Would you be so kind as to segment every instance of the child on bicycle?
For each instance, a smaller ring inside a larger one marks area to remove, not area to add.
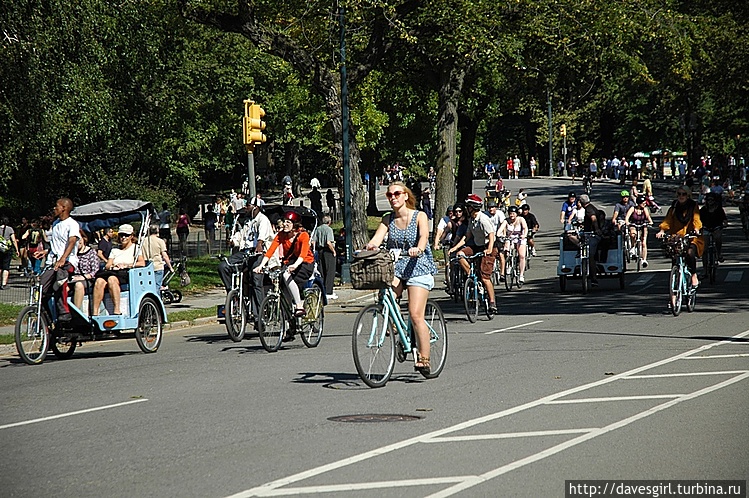
[[[400,297],[405,286],[408,291],[408,300],[409,314],[415,335],[418,355],[414,355],[415,360],[414,369],[424,374],[430,374],[430,334],[424,318],[426,305],[430,290],[434,287],[434,275],[437,271],[429,244],[429,228],[428,219],[425,213],[416,209],[416,199],[412,191],[403,183],[396,181],[389,185],[386,195],[393,211],[384,216],[373,237],[366,245],[366,249],[371,250],[377,249],[383,242],[387,234],[387,247],[395,257],[395,277],[392,284],[396,296]]]

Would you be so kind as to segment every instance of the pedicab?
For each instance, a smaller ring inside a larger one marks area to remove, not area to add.
[[[575,226],[561,235],[559,241],[559,247],[560,253],[557,272],[561,292],[566,292],[568,279],[580,279],[583,293],[587,293],[590,284],[589,277],[589,265],[591,260],[588,256],[589,246],[587,240],[589,234],[583,231],[582,226]],[[621,232],[611,229],[610,224],[603,231],[603,236],[599,243],[595,260],[597,277],[612,278],[618,278],[621,290],[625,287],[625,268],[624,249]]]
[[[72,319],[68,322],[57,321],[57,308],[54,303],[54,296],[46,300],[42,299],[39,278],[30,288],[29,305],[22,309],[17,319],[15,329],[15,341],[19,355],[28,364],[42,364],[50,348],[57,358],[66,359],[72,356],[78,344],[89,341],[134,338],[143,353],[155,353],[162,342],[163,324],[168,321],[151,261],[143,267],[129,269],[129,284],[120,286],[121,294],[120,301],[122,314],[115,315],[113,300],[107,290],[97,316],[93,316],[92,290],[86,291],[81,308],[76,307],[72,298],[72,288],[68,300]],[[156,212],[152,203],[138,200],[111,200],[97,202],[77,207],[71,213],[71,217],[77,221],[83,230],[90,233],[127,223],[140,223],[135,251],[136,259],[142,248],[142,243],[148,235],[148,227]]]

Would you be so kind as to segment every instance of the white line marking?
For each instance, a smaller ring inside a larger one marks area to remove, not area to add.
[[[653,279],[655,275],[652,273],[648,273],[650,274],[645,274],[641,275],[635,280],[631,283],[628,285],[633,286],[638,286],[647,284],[649,281]]]
[[[415,479],[371,482],[361,483],[353,483],[329,485],[323,485],[304,487],[287,488],[271,490],[260,496],[282,496],[302,494],[339,492],[402,487],[400,486],[416,486],[461,483],[467,480],[476,478],[478,476],[456,476],[454,477],[446,477]]]
[[[449,496],[529,464],[543,459],[594,438],[623,427],[685,401],[690,400],[709,393],[745,379],[749,376],[749,372],[676,399],[675,399],[611,424],[600,429],[565,442],[538,453],[495,469],[479,476],[475,482],[465,482],[428,496],[428,498],[440,498]]]
[[[662,395],[638,395],[628,396],[610,397],[588,398],[582,398],[562,400],[556,400],[548,402],[549,405],[556,404],[566,404],[589,403],[616,401],[643,400],[658,399],[670,399],[682,397],[685,394],[664,394]]]
[[[644,286],[640,289],[639,288],[639,292],[641,292],[648,289],[653,287],[655,285],[653,284],[649,284]]]
[[[545,436],[564,435],[586,433],[599,429],[597,428],[582,428],[580,429],[570,429],[550,430],[508,433],[486,434],[459,436],[450,436],[434,438],[429,440],[421,441],[425,443],[461,442],[504,439],[531,437]]]
[[[735,375],[749,372],[746,370],[737,370],[733,371],[720,371],[698,372],[668,373],[670,374],[658,374],[644,375],[630,376],[622,380],[629,380],[661,378],[683,377],[690,376],[699,376],[722,375]]]
[[[729,271],[726,276],[724,280],[724,282],[738,282],[742,281],[743,271]]]
[[[706,344],[677,355],[587,384],[572,388],[514,407],[498,412],[462,422],[455,425],[394,443],[304,471],[234,494],[230,498],[243,498],[255,496],[264,496],[277,488],[313,477],[401,449],[447,434],[459,431],[521,412],[576,393],[611,383],[635,374],[662,366],[721,345],[732,344],[733,340],[749,335],[749,329],[728,339]],[[506,469],[497,476],[546,457],[602,434],[630,423],[630,418],[571,440],[537,454],[515,462],[497,470]],[[693,394],[667,402],[635,416],[654,413],[695,396]],[[461,488],[448,493],[452,494],[485,481],[484,477],[468,478],[464,483],[465,488]],[[746,378],[748,374],[724,381],[712,387],[718,386],[722,387]],[[445,492],[455,489],[448,488]],[[704,389],[696,393],[703,393]]]
[[[544,321],[542,320],[538,320],[531,322],[517,325],[505,328],[493,330],[485,333],[485,335],[490,335],[496,333],[502,332],[519,328],[541,323]]]
[[[749,357],[749,353],[742,353],[738,354],[715,355],[699,356],[684,358],[682,359],[686,360],[707,359],[733,358],[740,357]]]
[[[0,430],[3,429],[26,425],[72,416],[87,413],[133,404],[147,401],[149,400],[144,398],[115,404],[92,408],[71,412],[51,416],[9,424],[0,425]]]

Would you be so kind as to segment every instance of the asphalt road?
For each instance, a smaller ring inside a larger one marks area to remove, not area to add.
[[[527,180],[522,182],[542,227],[538,253],[522,290],[498,291],[499,316],[469,324],[461,309],[439,291],[433,292],[446,313],[450,335],[447,365],[440,378],[426,381],[407,364],[400,364],[386,388],[369,390],[358,378],[351,357],[350,332],[355,313],[328,313],[321,346],[309,351],[297,340],[273,355],[265,352],[255,336],[233,344],[220,324],[168,332],[158,354],[142,355],[133,340],[88,344],[67,361],[50,360],[33,368],[13,360],[0,360],[0,488],[3,496],[197,497],[293,495],[358,496],[563,496],[565,479],[747,479],[749,475],[749,327],[746,244],[735,231],[727,233],[725,257],[716,286],[701,285],[695,312],[674,317],[666,311],[668,262],[654,250],[649,270],[627,276],[624,291],[615,280],[602,280],[599,288],[584,296],[573,281],[564,295],[557,284],[558,208],[571,185],[561,180]],[[417,416],[413,421],[339,422],[330,417],[366,414]],[[610,212],[619,187],[595,184],[593,201]]]

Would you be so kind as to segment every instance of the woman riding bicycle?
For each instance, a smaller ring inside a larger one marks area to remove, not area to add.
[[[294,302],[295,308],[294,316],[299,317],[306,315],[300,291],[300,286],[304,286],[314,272],[314,255],[311,249],[309,233],[303,228],[301,215],[293,211],[287,211],[283,216],[283,229],[277,233],[270,246],[265,253],[259,265],[254,268],[254,273],[260,273],[279,247],[281,246],[283,255],[282,264],[286,266],[282,274],[283,280]]]
[[[666,233],[683,237],[691,233],[698,233],[702,228],[702,224],[697,203],[691,199],[691,189],[686,186],[679,186],[677,190],[677,201],[670,207],[664,220],[659,226],[660,230],[656,235],[656,238],[663,238]],[[701,255],[704,248],[704,242],[702,238],[698,237],[693,239],[688,249],[685,259],[689,270],[692,276],[692,287],[697,288],[699,281],[696,266],[696,258]]]
[[[500,226],[497,232],[498,237],[505,237],[504,250],[499,252],[500,262],[501,281],[505,281],[505,266],[506,254],[510,249],[510,243],[514,244],[517,250],[519,258],[519,282],[523,283],[526,260],[528,229],[525,219],[518,214],[518,207],[512,205],[508,210],[508,217]]]
[[[434,275],[437,271],[429,244],[429,226],[426,214],[416,209],[416,199],[410,189],[401,182],[393,182],[388,187],[386,195],[393,211],[385,215],[373,237],[366,245],[367,250],[377,249],[383,242],[387,233],[387,247],[395,256],[395,277],[392,284],[396,296],[400,297],[405,286],[408,291],[409,316],[415,333],[416,343],[419,354],[414,356],[415,360],[414,369],[422,373],[430,373],[430,334],[424,318],[426,304],[430,291],[434,286]]]
[[[636,204],[630,207],[625,216],[625,223],[629,228],[629,235],[633,250],[636,250],[636,233],[637,227],[633,226],[647,223],[652,225],[653,223],[647,203],[647,198],[643,195],[639,195],[636,200]],[[647,226],[641,227],[642,233],[642,255],[642,268],[648,268],[647,255],[647,235],[648,231]],[[631,222],[632,226],[629,226]]]

